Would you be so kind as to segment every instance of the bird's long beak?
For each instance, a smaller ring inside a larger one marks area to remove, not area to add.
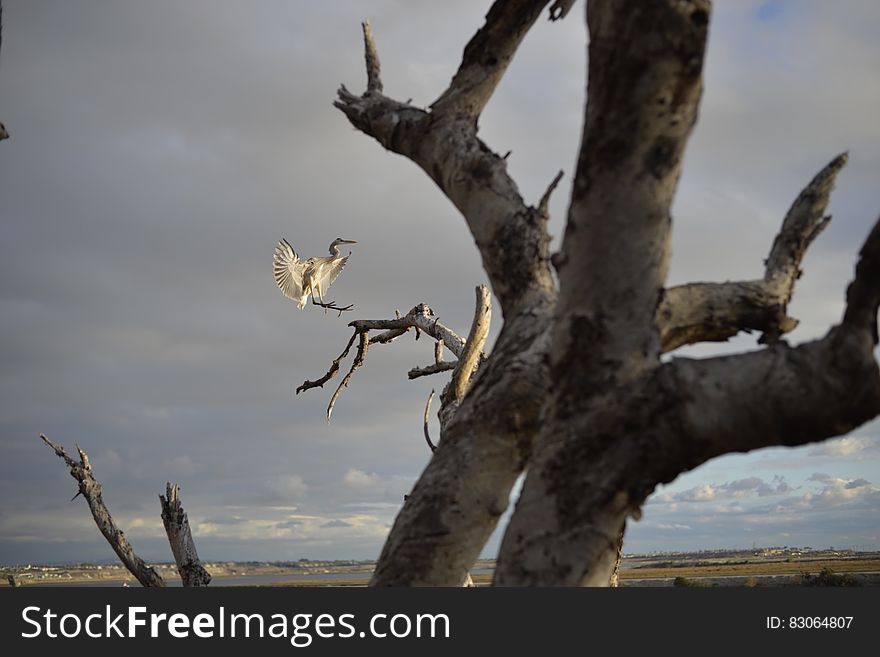
[[[353,244],[358,242],[354,240],[350,240],[340,239],[340,243],[346,243]]]

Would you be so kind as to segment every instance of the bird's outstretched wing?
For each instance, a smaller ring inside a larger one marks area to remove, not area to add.
[[[318,283],[322,291],[326,291],[333,283],[339,275],[347,262],[348,256],[340,258],[332,258],[325,266],[321,267],[317,274]]]
[[[300,261],[298,255],[290,244],[285,239],[281,239],[275,249],[273,261],[274,267],[274,277],[279,288],[286,297],[298,302],[300,308],[304,307],[303,276],[304,263]]]

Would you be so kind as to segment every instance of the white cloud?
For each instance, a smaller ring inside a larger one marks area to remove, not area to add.
[[[380,478],[375,474],[369,474],[361,470],[352,468],[347,471],[343,478],[344,485],[354,489],[370,488],[380,483]]]
[[[760,497],[785,494],[794,490],[781,475],[775,475],[770,483],[761,478],[753,476],[719,484],[703,484],[677,492],[668,492],[660,494],[652,498],[653,502],[671,503],[680,502],[708,502],[727,498]]]
[[[875,455],[880,453],[880,436],[847,436],[826,441],[809,449],[808,455],[816,457],[834,457],[855,458],[859,460],[869,455]]]

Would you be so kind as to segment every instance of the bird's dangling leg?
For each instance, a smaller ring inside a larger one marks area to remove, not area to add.
[[[341,317],[342,312],[353,310],[353,304],[344,307],[340,307],[336,305],[335,301],[325,302],[321,292],[320,286],[317,286],[317,293],[319,300],[315,300],[315,291],[313,288],[312,297],[312,303],[323,308],[326,314],[328,310],[337,311],[338,313],[338,317]]]

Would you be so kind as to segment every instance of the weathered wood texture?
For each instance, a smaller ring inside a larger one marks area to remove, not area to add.
[[[832,185],[847,156],[836,157],[799,195],[780,226],[761,278],[742,282],[696,283],[666,289],[672,205],[687,140],[697,116],[710,11],[709,0],[592,0],[587,3],[589,38],[588,90],[583,133],[562,248],[553,258],[559,284],[550,270],[547,200],[561,177],[557,175],[535,207],[525,203],[502,158],[477,137],[478,119],[524,37],[549,1],[497,0],[465,49],[457,74],[428,111],[384,96],[372,28],[364,26],[367,91],[357,96],[341,86],[336,105],[356,128],[420,166],[464,216],[505,321],[495,346],[444,416],[437,448],[393,525],[372,578],[372,585],[461,585],[507,505],[511,487],[528,464],[528,476],[501,548],[496,585],[607,585],[614,582],[627,517],[640,517],[640,506],[656,485],[721,454],[771,445],[795,445],[839,435],[880,413],[880,378],[873,355],[880,279],[880,238],[876,227],[863,248],[842,323],[821,340],[793,348],[778,339],[797,325],[787,312],[805,251],[831,219],[824,215]],[[661,362],[660,355],[686,344],[727,339],[741,331],[761,331],[765,350],[726,358]],[[401,318],[353,325],[355,330],[382,329],[369,343],[393,341],[410,328],[413,322]],[[550,20],[563,18],[574,2],[558,0],[550,6]]]
[[[79,493],[86,499],[98,528],[126,568],[144,587],[165,587],[165,581],[154,568],[146,564],[136,553],[124,535],[122,530],[118,529],[109,511],[103,502],[101,485],[94,476],[88,456],[81,448],[77,447],[80,459],[78,462],[69,456],[61,446],[50,441],[46,436],[41,434],[41,439],[68,465],[71,476],[79,483]]]
[[[213,578],[201,564],[191,532],[187,515],[182,506],[179,485],[167,482],[165,495],[159,495],[161,506],[161,515],[177,568],[178,572],[185,587],[196,587],[207,586]]]

